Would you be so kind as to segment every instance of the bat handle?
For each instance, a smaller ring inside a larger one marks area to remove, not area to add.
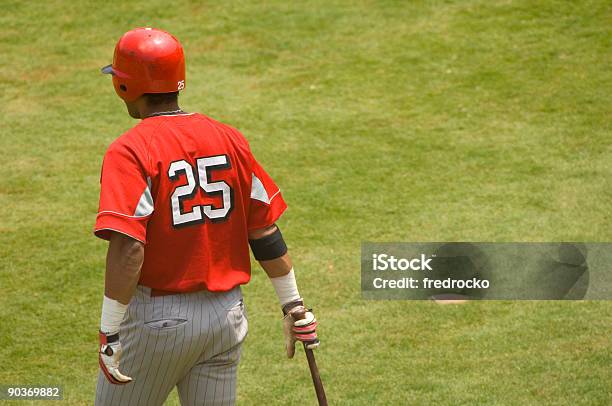
[[[306,343],[303,343],[309,367],[311,374],[317,397],[319,406],[328,406],[328,404],[323,386],[318,369],[313,351],[314,350],[306,348]]]

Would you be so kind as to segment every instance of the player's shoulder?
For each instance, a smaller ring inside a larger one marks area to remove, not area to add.
[[[108,155],[112,154],[133,153],[137,153],[141,151],[146,143],[148,138],[154,131],[155,124],[143,120],[117,137],[108,147],[106,153]]]
[[[199,113],[194,113],[195,119],[205,122],[224,135],[238,142],[243,143],[248,147],[248,142],[246,138],[239,130],[232,126],[226,123],[224,123],[206,115]]]

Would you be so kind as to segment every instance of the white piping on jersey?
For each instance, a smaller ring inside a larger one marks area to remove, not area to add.
[[[144,241],[129,234],[118,230],[106,227],[102,227],[104,228],[95,229],[93,233],[97,233],[99,231],[107,230],[119,233],[123,235],[127,236],[140,242],[144,244],[146,244],[145,241]]]
[[[102,211],[98,212],[97,216],[99,216],[102,214],[106,214],[108,213],[117,215],[129,218],[145,218],[151,215],[139,216],[134,216],[128,215],[121,213],[113,211],[105,210],[106,211]]]
[[[269,202],[271,203],[274,198],[280,193],[280,188],[276,193],[275,192],[271,198],[270,198]]]

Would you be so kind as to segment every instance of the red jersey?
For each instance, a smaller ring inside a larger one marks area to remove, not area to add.
[[[237,130],[200,114],[160,115],[147,118],[113,142],[107,150],[102,167],[100,201],[94,235],[107,240],[113,230],[145,243],[145,256],[139,283],[154,289],[181,292],[201,290],[225,291],[250,280],[250,261],[247,231],[272,226],[287,207],[277,186],[252,155],[247,141]]]

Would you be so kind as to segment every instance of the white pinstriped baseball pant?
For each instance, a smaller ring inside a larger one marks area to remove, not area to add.
[[[127,385],[111,385],[103,374],[99,372],[95,405],[162,405],[175,385],[182,405],[231,405],[235,404],[237,370],[242,342],[246,336],[248,327],[241,291],[239,287],[227,292],[214,292],[204,291],[185,294],[151,297],[149,288],[138,286],[120,328],[120,339],[123,349],[120,370],[135,380]]]

